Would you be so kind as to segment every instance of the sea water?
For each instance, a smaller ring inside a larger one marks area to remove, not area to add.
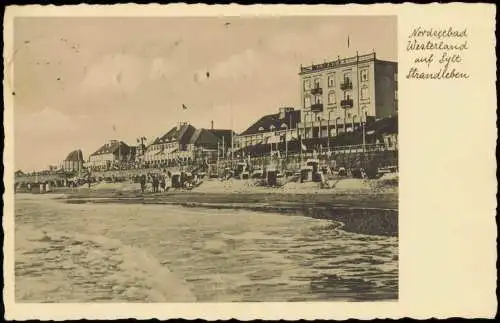
[[[182,206],[129,204],[69,204],[52,196],[20,194],[15,197],[15,296],[18,302],[235,302],[270,301],[357,301],[398,300],[398,239],[393,237],[364,235],[342,231],[338,223],[301,216],[228,209],[187,208]]]

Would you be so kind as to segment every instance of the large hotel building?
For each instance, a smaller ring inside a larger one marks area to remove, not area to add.
[[[377,118],[386,117],[396,114],[398,106],[397,99],[397,63],[377,59],[375,52],[365,55],[358,55],[349,58],[341,59],[314,65],[300,67],[300,93],[302,112],[301,122],[297,125],[299,134],[302,138],[317,138],[332,137],[343,132],[349,132],[363,123]]]

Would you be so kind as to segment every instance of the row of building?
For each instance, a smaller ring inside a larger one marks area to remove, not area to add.
[[[275,113],[263,116],[244,131],[238,134],[228,129],[214,129],[213,124],[210,129],[198,128],[186,122],[181,122],[145,146],[143,137],[137,140],[137,145],[130,145],[118,140],[110,140],[90,155],[85,162],[81,151],[72,152],[63,163],[64,170],[79,170],[85,167],[101,169],[112,167],[116,164],[145,165],[168,165],[187,164],[198,162],[211,162],[222,156],[243,157],[269,153],[273,151],[304,150],[327,148],[335,144],[335,138],[346,133],[353,132],[382,118],[389,118],[397,115],[398,107],[397,63],[378,59],[374,53],[300,67],[300,107],[282,107]]]

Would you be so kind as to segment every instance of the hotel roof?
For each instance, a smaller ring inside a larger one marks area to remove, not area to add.
[[[66,157],[65,161],[84,161],[82,150],[78,149],[73,151]]]
[[[264,132],[275,131],[282,129],[282,126],[285,125],[290,129],[296,128],[296,125],[301,121],[301,117],[300,110],[293,110],[285,113],[285,116],[282,120],[280,117],[280,113],[266,115],[262,117],[247,129],[241,133],[242,136],[255,134]]]
[[[156,145],[175,141],[181,144],[188,144],[192,136],[196,129],[192,125],[188,124],[183,124],[183,125],[172,127],[167,133],[160,137],[155,139],[151,145]]]
[[[196,129],[191,138],[189,143],[191,144],[200,145],[216,145],[220,138],[218,137],[210,131],[206,129]]]
[[[91,154],[91,156],[101,155],[106,154],[114,154],[118,152],[120,147],[122,150],[123,154],[128,152],[130,147],[128,145],[121,141],[112,141],[110,142],[105,144],[98,149],[98,150]]]

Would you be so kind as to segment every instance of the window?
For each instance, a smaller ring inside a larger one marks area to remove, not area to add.
[[[335,74],[331,74],[329,75],[328,76],[328,87],[330,88],[334,88],[335,86]]]
[[[348,113],[347,116],[348,119],[351,119],[351,113]]]
[[[336,102],[336,98],[335,93],[334,91],[330,91],[328,95],[328,103],[331,104],[335,104]]]
[[[304,98],[304,106],[305,108],[309,108],[311,105],[311,97],[308,95],[307,94]]]
[[[346,92],[345,98],[347,99],[345,100],[350,100],[351,96],[351,92]]]
[[[366,69],[364,69],[360,71],[360,77],[362,82],[367,82],[368,80],[368,70]]]
[[[344,73],[344,83],[350,83],[351,81],[351,74],[349,73]]]
[[[398,90],[395,90],[395,100],[398,100]]]
[[[304,82],[304,88],[305,90],[309,90],[310,88],[310,81],[309,79],[305,79]]]
[[[361,98],[364,99],[368,99],[369,95],[368,92],[368,88],[369,87],[366,86],[362,87],[361,92]]]
[[[397,82],[398,78],[398,74],[396,73],[394,73],[394,81]]]
[[[315,97],[315,103],[317,104],[321,104],[322,102],[322,96],[318,95],[316,96]]]
[[[315,78],[314,81],[314,86],[315,88],[319,88],[320,86],[320,78]]]

